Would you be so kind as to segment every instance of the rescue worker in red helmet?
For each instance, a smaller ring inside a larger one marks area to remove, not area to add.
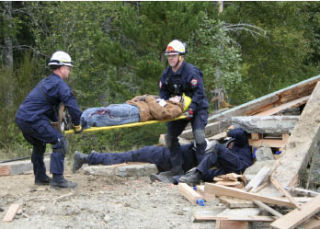
[[[167,100],[172,97],[185,95],[191,97],[192,101],[186,113],[187,119],[174,121],[167,123],[167,133],[166,140],[171,154],[170,157],[173,168],[169,171],[158,174],[165,180],[171,179],[174,176],[183,174],[182,164],[183,162],[182,155],[179,151],[180,146],[178,141],[178,137],[185,128],[188,123],[191,122],[194,137],[196,144],[196,152],[198,163],[202,160],[206,148],[205,133],[205,126],[207,125],[208,113],[208,102],[205,93],[203,79],[203,75],[200,69],[191,64],[184,61],[184,56],[186,53],[186,49],[185,44],[178,40],[173,40],[168,45],[165,51],[165,55],[167,56],[169,66],[163,71],[159,84],[159,93],[161,98]]]

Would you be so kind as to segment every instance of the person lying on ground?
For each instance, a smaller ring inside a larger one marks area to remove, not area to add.
[[[180,116],[187,108],[191,102],[191,98],[183,96],[179,96],[173,97],[168,100],[163,100],[156,96],[150,95],[144,95],[135,97],[133,99],[129,100],[122,104],[112,104],[106,107],[95,107],[86,109],[83,113],[81,117],[81,124],[83,128],[97,127],[117,125],[136,122],[141,122],[151,120],[164,120],[173,119]]]
[[[184,172],[197,170],[195,173],[191,172],[182,177],[178,176],[169,179],[157,174],[153,174],[149,177],[152,181],[156,180],[167,183],[189,182],[190,178],[190,174],[201,174],[195,178],[197,182],[196,183],[201,181],[212,182],[214,177],[232,172],[241,173],[249,166],[252,164],[251,151],[246,134],[243,129],[239,128],[227,132],[230,139],[227,143],[219,143],[216,141],[207,141],[206,155],[202,162],[199,164],[197,160],[194,144],[193,143],[181,145],[179,149],[183,155],[183,168]],[[159,172],[168,171],[172,168],[169,149],[165,146],[146,146],[136,150],[117,153],[101,153],[93,152],[89,154],[84,154],[79,152],[75,152],[74,157],[73,172],[75,172],[81,168],[83,164],[96,165],[102,164],[107,165],[118,164],[128,162],[146,162],[155,164],[157,167]]]
[[[73,171],[74,173],[81,168],[83,164],[96,165],[110,165],[123,163],[130,162],[145,162],[155,164],[157,167],[159,172],[168,171],[172,168],[170,157],[170,153],[168,147],[164,146],[146,146],[139,149],[125,152],[111,153],[103,153],[93,152],[89,154],[79,153],[81,152],[75,152],[74,156]],[[183,155],[183,168],[185,172],[198,165],[198,163],[195,154],[194,143],[187,144],[181,145],[180,149]],[[210,151],[210,147],[212,147],[216,144],[213,140],[212,142],[208,142],[207,150]],[[168,183],[173,183],[175,180],[161,180]]]
[[[243,173],[245,169],[253,164],[253,161],[251,151],[251,147],[249,146],[246,132],[240,128],[236,128],[228,131],[227,135],[231,138],[229,142],[225,143],[227,145],[217,144],[212,151],[207,154],[197,167],[193,169],[186,173],[186,175],[180,177],[179,181],[185,183],[192,185],[199,184],[201,180],[207,182],[212,182],[214,177],[216,176],[234,172],[239,174]]]

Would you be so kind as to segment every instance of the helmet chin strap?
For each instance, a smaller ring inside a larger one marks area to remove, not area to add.
[[[172,67],[174,68],[178,67],[182,59],[182,57],[183,56],[179,55],[178,61],[175,66]]]

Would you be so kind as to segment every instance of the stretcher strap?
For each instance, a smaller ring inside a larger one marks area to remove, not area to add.
[[[182,115],[178,117],[173,119],[165,120],[152,120],[141,122],[130,123],[119,125],[110,126],[98,127],[93,127],[86,129],[83,130],[83,134],[85,132],[92,132],[108,130],[115,129],[125,128],[141,126],[146,125],[158,123],[173,121],[178,120],[184,119],[187,117],[184,115]],[[74,134],[74,130],[72,129],[70,130],[64,131],[64,134]]]

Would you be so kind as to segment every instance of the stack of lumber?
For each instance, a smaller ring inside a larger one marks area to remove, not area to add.
[[[269,172],[262,172],[257,174],[258,179],[254,180],[261,180],[261,174],[265,174],[270,181],[270,185],[274,187],[277,192],[273,192],[268,194],[253,193],[248,187],[249,182],[245,187],[241,188],[229,187],[225,185],[214,183],[207,183],[193,188],[183,183],[178,184],[180,193],[194,205],[207,206],[204,208],[196,208],[193,213],[193,218],[195,222],[202,221],[216,221],[216,228],[249,228],[249,224],[253,222],[261,222],[269,224],[271,228],[284,229],[295,228],[299,226],[303,226],[303,228],[320,228],[320,219],[317,215],[320,211],[320,193],[299,188],[292,188],[288,191],[275,179],[271,177]],[[303,198],[292,196],[297,194],[307,196]],[[220,205],[213,204],[212,199],[218,201]],[[206,201],[201,205],[199,200]],[[264,167],[261,171],[266,171]],[[257,186],[253,185],[254,189]]]

